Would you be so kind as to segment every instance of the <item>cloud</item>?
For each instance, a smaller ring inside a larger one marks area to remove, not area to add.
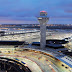
[[[31,17],[31,20],[30,17],[23,17],[25,18],[21,17],[23,18],[17,17],[19,18],[14,17],[16,18],[12,17],[14,18],[10,17],[0,17],[0,24],[39,24],[38,20],[36,19],[38,18]],[[71,24],[72,22],[72,18],[68,18],[58,17],[50,17],[48,23],[46,24],[68,24],[66,23]]]
[[[55,20],[59,22],[60,20],[61,22],[60,23],[64,21],[65,23],[65,20],[69,22],[69,21],[72,22],[70,21],[72,17],[72,0],[0,0],[0,20],[5,19],[3,20],[7,20],[11,21],[9,20],[16,21],[37,21],[36,17],[39,16],[39,12],[42,10],[44,10],[48,12],[48,17],[49,15],[50,19],[49,23],[53,23],[54,21]]]
[[[64,12],[71,13],[72,13],[72,10],[67,10]]]

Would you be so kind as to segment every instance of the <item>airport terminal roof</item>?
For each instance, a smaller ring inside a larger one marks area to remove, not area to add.
[[[21,45],[25,43],[25,41],[0,41],[0,45]]]

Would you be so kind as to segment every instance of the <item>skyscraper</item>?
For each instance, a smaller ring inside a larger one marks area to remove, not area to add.
[[[40,11],[40,17],[39,15],[38,20],[40,24],[40,37],[41,35],[40,40],[40,46],[41,48],[45,48],[46,44],[46,23],[48,22],[49,18],[48,16],[47,18],[47,12],[45,11]]]

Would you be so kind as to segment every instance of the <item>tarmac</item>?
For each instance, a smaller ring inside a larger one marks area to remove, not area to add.
[[[0,53],[0,56],[6,57],[14,59],[14,58],[18,58],[21,62],[22,61],[26,62],[27,66],[34,72],[49,72],[47,71],[52,72],[71,72],[72,69],[67,65],[61,61],[60,60],[56,60],[56,59],[51,57],[47,55],[41,54],[37,52],[38,53],[31,51],[33,52],[26,51],[22,51],[22,49],[28,48],[28,46],[20,47],[19,46],[20,51],[15,50],[14,47],[15,46],[0,46],[0,51],[1,49],[2,53]],[[30,43],[35,42],[40,42],[40,32],[36,32],[34,33],[27,33],[23,34],[15,35],[4,36],[0,37],[0,40],[13,40],[26,41]],[[72,36],[72,33],[67,31],[67,32],[64,30],[59,31],[61,30],[59,30],[55,31],[57,30],[53,30],[51,31],[47,31],[46,34],[46,39],[64,39],[64,38]],[[58,56],[59,56],[59,54],[57,51],[57,55],[55,50],[55,52],[51,49],[47,49],[50,51],[46,52],[50,55],[51,55],[55,56],[53,55]],[[36,48],[39,48],[35,46],[36,47],[32,46],[32,48],[31,47],[30,45],[29,48],[29,49]],[[63,67],[62,64],[66,65]],[[38,52],[40,49],[37,49]],[[68,67],[68,69],[64,68],[67,67]],[[70,42],[69,47],[71,44]],[[45,51],[43,50],[42,50],[43,52]],[[10,52],[11,53],[8,52],[9,50]],[[68,45],[67,43],[66,45]]]

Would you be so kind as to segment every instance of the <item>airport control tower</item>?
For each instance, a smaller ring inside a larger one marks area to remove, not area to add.
[[[41,48],[45,48],[46,44],[46,25],[49,19],[49,17],[47,17],[47,12],[45,11],[40,11],[40,17],[39,15],[38,20],[40,24],[40,37],[41,35],[40,40],[40,46]]]

